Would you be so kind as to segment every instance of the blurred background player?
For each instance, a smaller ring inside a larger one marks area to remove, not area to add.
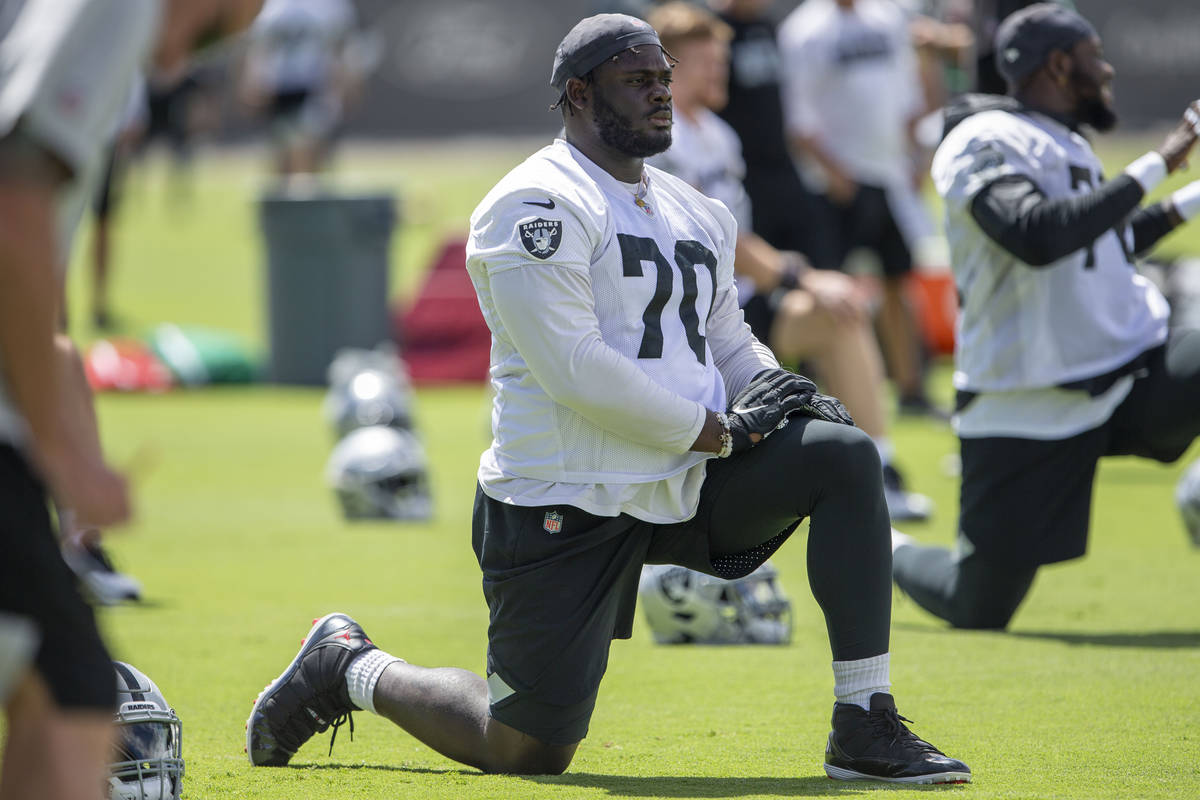
[[[347,103],[352,101],[360,78],[348,57],[357,14],[350,0],[267,0],[252,28],[238,91],[244,103],[264,116],[269,126],[275,169],[279,176],[316,173],[326,165],[333,141],[339,129]]]
[[[724,108],[713,108],[733,129],[740,140],[745,169],[743,184],[751,206],[751,229],[775,248],[803,253],[810,263],[822,269],[835,269],[839,267],[827,229],[825,209],[801,179],[787,141],[781,92],[782,66],[778,49],[773,0],[709,0],[709,6],[731,29],[727,100]]]
[[[93,206],[90,301],[92,326],[99,331],[110,331],[117,327],[111,307],[111,277],[113,262],[112,231],[121,202],[127,174],[134,161],[145,158],[152,146],[160,140],[165,144],[171,165],[169,198],[177,202],[186,196],[189,184],[188,178],[196,139],[199,134],[216,126],[217,115],[215,89],[219,71],[212,65],[188,63],[175,74],[153,74],[137,80],[108,149],[108,161]]]
[[[0,608],[35,622],[40,639],[33,668],[19,679],[6,704],[7,728],[0,793],[2,800],[99,798],[107,769],[115,697],[111,663],[90,609],[83,601],[62,558],[47,508],[47,495],[76,515],[82,527],[101,527],[120,523],[130,515],[129,489],[124,477],[109,465],[102,451],[91,399],[77,352],[67,337],[57,333],[62,320],[63,275],[72,236],[104,166],[103,151],[157,30],[154,64],[165,70],[181,64],[197,40],[244,26],[259,8],[255,0],[15,0],[0,8],[0,363],[3,375],[0,404],[0,540],[7,556],[0,567]]]
[[[141,160],[156,142],[162,142],[166,149],[170,164],[170,199],[180,201],[186,198],[190,184],[188,179],[197,140],[201,136],[219,127],[218,90],[226,69],[206,56],[205,60],[189,61],[177,74],[153,74],[146,80],[145,95],[144,125],[135,141],[135,156]]]
[[[743,188],[743,149],[734,130],[716,114],[725,106],[732,30],[713,14],[690,3],[672,2],[660,6],[648,15],[667,51],[679,59],[673,74],[674,121],[671,147],[648,162],[682,178],[703,193],[724,202],[738,222],[735,268],[740,302],[747,322],[759,340],[768,345],[783,364],[811,363],[828,391],[841,399],[857,423],[875,442],[883,464],[885,493],[892,521],[926,520],[933,504],[927,497],[905,491],[903,480],[895,465],[894,448],[889,437],[883,367],[864,296],[852,278],[835,271],[812,269],[798,252],[775,249],[752,229],[752,203]]]
[[[1161,202],[1142,207],[1145,196],[1186,161],[1200,131],[1200,103],[1193,103],[1157,150],[1136,159],[1110,182],[1081,128],[1108,131],[1117,123],[1111,87],[1115,72],[1103,57],[1100,39],[1088,21],[1061,7],[1046,3],[1029,6],[1004,20],[997,35],[997,64],[1012,97],[970,95],[947,113],[947,134],[932,163],[935,185],[944,199],[956,283],[962,298],[955,375],[958,396],[955,420],[962,460],[958,549],[919,546],[908,537],[894,537],[894,578],[921,607],[961,628],[1004,628],[1026,595],[1040,566],[1081,557],[1086,551],[1094,476],[1102,455],[1136,455],[1169,463],[1181,456],[1200,431],[1200,329],[1168,330],[1168,305],[1159,290],[1136,270],[1136,258],[1200,210],[1200,181],[1189,184]]]
[[[921,342],[905,289],[905,280],[914,267],[913,250],[934,232],[917,189],[923,177],[915,137],[916,124],[926,109],[906,14],[891,0],[807,0],[787,17],[779,30],[779,44],[784,66],[784,103],[789,141],[827,200],[835,260],[845,269],[847,257],[859,250],[873,254],[883,275],[882,294],[877,321],[882,348],[902,413],[937,414],[924,390]]]
[[[112,243],[112,226],[121,197],[125,171],[138,143],[143,137],[147,126],[146,91],[145,82],[139,75],[135,80],[107,149],[107,159],[92,207],[93,214],[90,284],[91,324],[98,331],[109,331],[114,323],[110,306],[110,282]]]

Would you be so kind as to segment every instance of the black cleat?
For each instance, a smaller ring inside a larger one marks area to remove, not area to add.
[[[929,784],[966,783],[971,782],[971,771],[964,763],[946,756],[934,746],[913,734],[903,723],[906,719],[898,714],[893,697],[885,693],[876,693],[871,696],[869,712],[854,704],[835,703],[832,724],[825,755],[825,771],[830,778],[841,780],[874,780],[896,783]]]
[[[251,764],[257,766],[285,766],[304,741],[332,726],[334,731],[330,741],[330,753],[338,727],[348,721],[353,737],[353,722],[351,712],[359,709],[351,703],[346,685],[345,674],[350,663],[356,656],[375,647],[358,624],[346,614],[333,613],[316,620],[302,643],[301,649],[282,674],[259,694],[247,723],[246,751]]]

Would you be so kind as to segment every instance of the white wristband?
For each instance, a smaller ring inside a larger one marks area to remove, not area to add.
[[[1134,178],[1141,186],[1147,195],[1167,177],[1167,165],[1162,155],[1152,150],[1140,157],[1126,167],[1124,173]]]
[[[1170,202],[1183,220],[1188,220],[1200,213],[1200,181],[1195,181],[1172,193],[1170,197]]]

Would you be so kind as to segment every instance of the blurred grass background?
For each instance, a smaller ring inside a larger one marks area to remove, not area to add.
[[[736,798],[859,795],[879,787],[828,782],[820,767],[833,696],[824,624],[805,583],[803,530],[774,558],[794,605],[795,641],[783,649],[655,647],[640,620],[631,642],[617,642],[589,734],[567,776],[531,779],[484,776],[446,760],[380,719],[359,713],[354,742],[343,728],[331,757],[326,734],[305,746],[287,769],[250,769],[245,759],[243,725],[256,693],[290,661],[312,618],[336,609],[355,615],[378,645],[413,662],[483,670],[487,616],[469,538],[475,467],[488,438],[482,386],[420,388],[416,422],[429,450],[437,516],[430,524],[346,524],[320,476],[334,438],[321,417],[319,389],[257,386],[170,392],[162,396],[101,395],[98,404],[105,441],[117,462],[137,462],[138,521],[109,539],[117,564],[145,582],[146,603],[99,612],[115,656],[132,662],[156,680],[183,718],[188,798]],[[1189,548],[1170,493],[1194,450],[1175,466],[1114,458],[1100,468],[1090,555],[1084,560],[1044,569],[1009,634],[951,632],[897,594],[894,613],[893,680],[902,713],[916,720],[915,730],[975,769],[974,785],[943,790],[977,798],[1186,798],[1200,796],[1200,686],[1200,610],[1196,601],[1200,556]],[[265,155],[250,148],[202,154],[188,184],[171,188],[164,162],[154,159],[129,177],[115,233],[113,307],[122,333],[139,334],[164,321],[232,330],[260,349],[265,345],[264,259],[254,205],[266,171]],[[403,221],[393,244],[393,293],[409,297],[443,238],[464,235],[469,212],[497,178],[540,143],[467,141],[344,148],[336,170],[341,185],[397,191]],[[938,503],[934,520],[905,530],[926,541],[953,541],[958,480],[946,468],[958,448],[950,430],[927,420],[898,419],[893,433],[911,484]],[[72,332],[84,343],[98,335],[87,325],[86,231],[81,235],[71,279]],[[1154,141],[1117,139],[1103,154],[1114,172]],[[1200,227],[1169,239],[1163,251],[1200,253]],[[949,400],[949,366],[939,362],[930,379],[934,396]],[[923,789],[897,789],[895,797],[917,797]]]

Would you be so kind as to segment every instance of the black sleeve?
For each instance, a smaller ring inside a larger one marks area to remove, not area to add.
[[[1179,222],[1178,216],[1171,213],[1167,203],[1157,203],[1139,210],[1135,213],[1130,222],[1133,233],[1135,255],[1140,255],[1148,251],[1160,240],[1178,226]]]
[[[1071,253],[1088,246],[1106,232],[1122,223],[1136,209],[1145,192],[1134,178],[1123,174],[1087,194],[1053,200],[1048,200],[1034,182],[1027,177],[1016,175],[1001,177],[976,194],[970,206],[972,216],[988,236],[1017,258],[1032,266],[1046,266]]]

